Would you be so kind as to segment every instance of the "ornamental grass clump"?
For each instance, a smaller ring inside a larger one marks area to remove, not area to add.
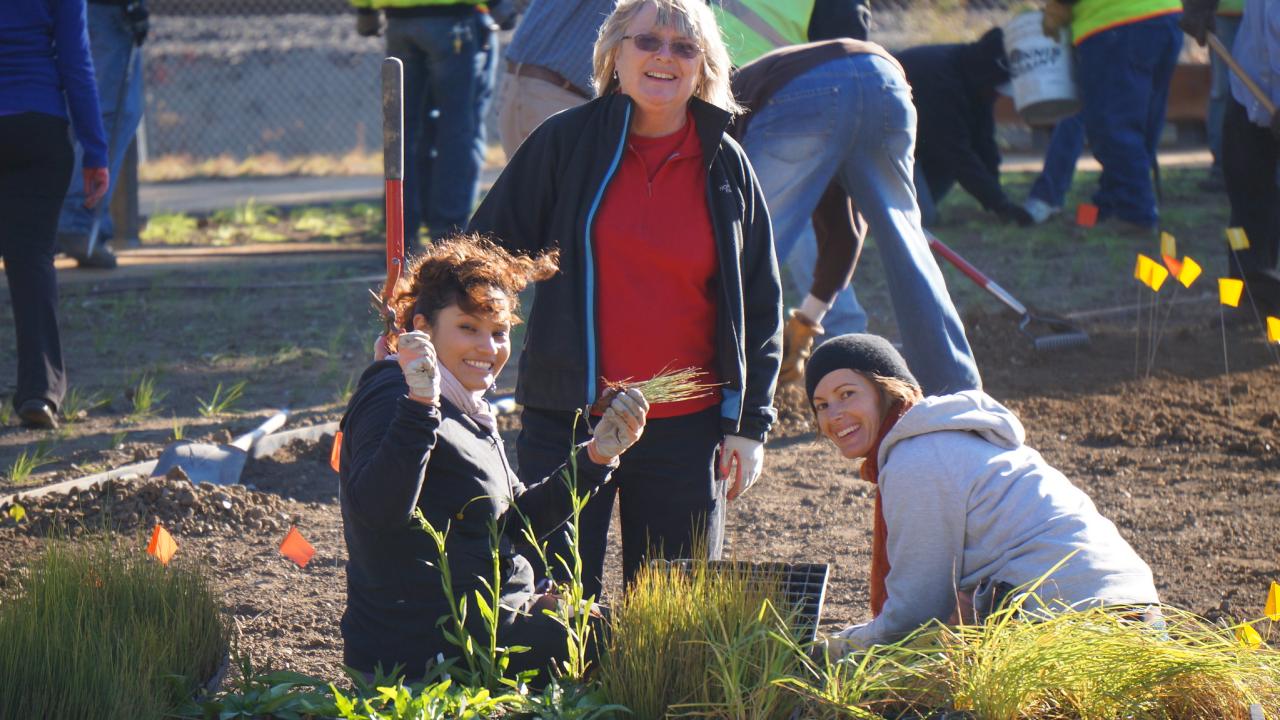
[[[981,625],[951,627],[931,626],[902,645],[917,658],[910,664],[922,681],[911,699],[922,708],[946,707],[967,711],[980,720],[1012,720],[1024,718],[1077,718],[1081,720],[1110,720],[1116,718],[1165,718],[1177,720],[1249,719],[1251,706],[1258,705],[1268,718],[1280,715],[1280,654],[1266,646],[1250,647],[1237,640],[1234,628],[1216,627],[1189,613],[1163,607],[1157,615],[1147,608],[1038,611],[1028,620],[1019,606],[995,614]]]
[[[207,580],[196,568],[173,564],[166,567],[139,551],[120,548],[106,538],[87,547],[54,542],[32,566],[17,592],[0,602],[0,718],[146,719],[167,717],[215,674],[228,648],[228,631]]]
[[[705,561],[695,561],[684,567],[655,565],[643,568],[611,614],[608,650],[601,656],[598,678],[604,697],[631,710],[635,718],[689,717],[787,718],[802,700],[778,683],[800,670],[801,661],[795,650],[795,609],[788,606],[777,583],[752,574],[746,569],[710,570]]]
[[[679,402],[701,398],[711,393],[720,384],[700,382],[701,372],[693,368],[674,370],[665,368],[645,381],[634,381],[630,379],[619,381],[604,381],[605,389],[597,400],[589,407],[592,414],[602,414],[617,393],[633,388],[640,390],[650,405]]]

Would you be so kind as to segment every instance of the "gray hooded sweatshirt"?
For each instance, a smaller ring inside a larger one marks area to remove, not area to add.
[[[956,589],[972,592],[982,583],[1004,582],[1016,587],[1037,581],[1065,558],[1072,556],[1034,592],[1052,609],[1064,603],[1078,608],[1093,604],[1146,604],[1159,602],[1150,569],[1118,532],[1114,524],[1100,515],[1090,498],[1025,443],[1025,431],[1016,416],[982,391],[972,390],[952,395],[929,397],[910,409],[886,435],[879,450],[879,485],[888,532],[887,551],[891,569],[886,580],[888,598],[880,615],[871,622],[839,633],[860,647],[894,642],[930,620],[950,618],[956,606]]]

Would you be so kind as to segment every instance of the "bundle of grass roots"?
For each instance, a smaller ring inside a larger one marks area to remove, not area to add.
[[[701,372],[692,368],[675,370],[664,368],[651,378],[641,381],[632,380],[612,381],[604,380],[605,390],[589,409],[592,414],[603,413],[617,393],[633,388],[640,390],[650,405],[678,402],[705,397],[719,385],[700,381]]]
[[[0,718],[121,718],[140,719],[167,717],[204,682],[210,679],[226,655],[228,634],[215,597],[199,571],[176,565],[165,567],[140,551],[121,549],[106,538],[89,546],[54,543],[30,568],[23,586],[0,604]]]

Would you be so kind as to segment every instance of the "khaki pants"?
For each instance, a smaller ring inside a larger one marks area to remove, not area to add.
[[[536,78],[517,76],[510,72],[504,72],[498,99],[499,109],[499,130],[503,149],[509,159],[526,137],[549,116],[587,101],[581,96],[550,83]]]

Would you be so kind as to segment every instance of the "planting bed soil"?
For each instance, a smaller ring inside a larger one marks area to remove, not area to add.
[[[1275,524],[1280,514],[1280,362],[1253,320],[1226,327],[1226,372],[1218,307],[1213,299],[1176,305],[1148,375],[1145,349],[1135,372],[1135,315],[1119,313],[1089,319],[1091,346],[1038,353],[991,300],[946,269],[989,392],[1022,418],[1031,445],[1087,492],[1151,565],[1164,601],[1205,615],[1259,618],[1269,581],[1280,580],[1280,553]],[[56,434],[21,430],[11,418],[0,430],[0,495],[153,457],[181,430],[188,439],[224,441],[257,425],[269,408],[287,404],[294,410],[288,428],[334,420],[368,355],[378,322],[368,307],[366,285],[347,279],[379,273],[382,262],[375,251],[368,256],[302,264],[279,263],[171,271],[148,285],[131,276],[129,292],[110,292],[110,282],[65,287],[62,332],[72,385],[105,401]],[[286,668],[337,679],[342,646],[337,626],[345,601],[344,549],[335,474],[328,466],[328,444],[294,445],[246,465],[242,488],[199,487],[164,479],[66,498],[26,503],[27,521],[0,520],[0,592],[14,589],[58,520],[73,537],[110,513],[112,527],[144,544],[155,519],[173,531],[181,557],[206,564],[235,628],[235,644],[260,667]],[[822,619],[825,631],[866,617],[872,510],[871,489],[813,431],[801,391],[791,387],[780,394],[780,422],[767,447],[765,474],[756,486],[730,508],[725,554],[738,560],[830,563],[830,582]],[[1063,313],[1152,298],[1131,279],[1134,250],[1156,250],[1058,225],[1033,232],[989,227],[978,209],[958,202],[942,238],[1028,302]],[[1182,298],[1206,293],[1220,269],[1225,203],[1195,206],[1194,176],[1170,171],[1165,190],[1182,214],[1169,213],[1182,246],[1206,265],[1206,277]],[[860,268],[860,293],[873,314],[872,330],[892,333],[873,239]],[[307,568],[298,568],[276,550],[291,524],[317,549]],[[14,377],[13,329],[8,311],[0,313],[0,379]],[[244,396],[222,412],[200,413],[219,382],[225,388],[246,379]],[[11,471],[18,457],[40,446],[48,462],[17,483]],[[134,400],[145,372],[166,395],[144,413]],[[607,588],[617,593],[620,563],[615,543],[611,550]],[[515,357],[499,382],[500,393],[513,388]],[[519,422],[503,418],[504,436],[512,449]],[[1087,191],[1091,179],[1086,173],[1077,185]],[[206,289],[181,291],[185,281]]]

